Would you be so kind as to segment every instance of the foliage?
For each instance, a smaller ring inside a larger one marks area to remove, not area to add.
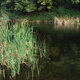
[[[61,16],[66,17],[64,16],[71,17],[79,17],[80,13],[78,10],[71,9],[71,10],[63,8],[65,7],[60,7],[56,10],[56,14],[59,16]],[[76,14],[75,12],[76,10]]]
[[[51,9],[52,5],[52,0],[4,0],[4,2],[3,0],[1,4],[3,8],[3,6],[4,6],[8,8],[9,10],[13,10],[27,12],[32,12],[38,10],[47,9]]]
[[[20,10],[20,11],[24,10],[26,12],[32,12],[36,10],[36,7],[34,2],[32,1],[34,0],[28,0],[30,1],[26,0],[16,0],[15,3],[15,10]]]
[[[80,0],[71,0],[73,4],[74,3],[79,3],[80,1]]]
[[[80,7],[79,0],[3,0],[1,3],[1,10],[5,11],[5,14],[8,10],[9,11],[11,12],[10,16],[11,20],[13,18],[17,18],[21,17],[21,19],[24,14],[28,17],[28,19],[37,19],[42,20],[40,19],[44,20],[47,19],[45,20],[50,20],[48,19],[52,20],[53,19],[55,15],[62,16],[74,17],[72,16],[76,17],[77,15],[79,18],[79,9]],[[23,14],[22,16],[19,14]],[[3,11],[2,15],[4,13]],[[16,13],[17,15],[18,16],[15,15]],[[75,12],[76,10],[76,14]],[[77,3],[79,4],[76,4]],[[41,13],[38,13],[39,12]],[[31,14],[28,14],[29,13]]]
[[[56,13],[52,12],[42,12],[44,13],[40,12],[32,15],[29,15],[27,16],[29,20],[53,20],[54,16],[56,16]]]
[[[51,9],[52,5],[52,0],[39,0],[36,2],[41,4],[38,9],[39,10],[46,9],[44,8]]]

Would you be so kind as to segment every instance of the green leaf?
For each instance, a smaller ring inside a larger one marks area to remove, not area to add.
[[[51,9],[51,6],[47,6],[47,9]]]
[[[46,5],[46,2],[42,2],[41,5]]]

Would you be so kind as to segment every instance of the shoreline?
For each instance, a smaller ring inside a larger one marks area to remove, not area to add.
[[[48,19],[43,20],[35,19],[37,20],[33,19],[34,20],[26,18],[14,19],[10,19],[8,18],[7,20],[3,18],[5,17],[0,17],[0,26],[2,22],[3,25],[3,23],[7,24],[5,23],[14,22],[12,21],[17,22],[18,22],[22,24],[25,22],[27,23],[27,22],[31,23],[42,24],[49,24],[60,25],[64,26],[71,25],[76,25],[74,24],[79,25],[80,25],[80,17],[74,17],[76,18],[71,17],[71,18],[66,17],[68,18],[60,17],[56,17],[56,16],[52,19],[54,20],[46,20]]]

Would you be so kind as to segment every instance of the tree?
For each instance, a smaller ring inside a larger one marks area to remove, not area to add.
[[[38,0],[37,3],[37,4],[41,4],[40,5],[38,8],[38,10],[47,9],[51,9],[52,5],[52,0]]]
[[[79,3],[80,1],[80,0],[71,0],[73,4],[74,3]]]
[[[7,9],[11,11],[11,10],[14,11],[27,12],[31,12],[45,10],[52,10],[54,6],[55,7],[58,8],[63,6],[67,8],[69,8],[73,6],[74,4],[72,6],[72,3],[79,3],[80,1],[78,0],[0,0],[1,2],[1,8],[4,7],[8,8]]]
[[[15,0],[15,10],[18,11],[18,10],[21,11],[28,12],[32,12],[36,10],[36,6],[34,2],[32,1],[34,0]]]
[[[9,10],[14,10],[15,0],[3,0],[1,3],[1,8],[5,7],[6,8]]]
[[[7,8],[8,10],[12,10],[26,12],[33,12],[37,10],[40,10],[51,9],[52,5],[52,0],[3,0],[1,4],[2,4],[2,6]]]

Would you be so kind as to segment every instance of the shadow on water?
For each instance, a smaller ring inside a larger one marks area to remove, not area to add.
[[[34,80],[80,80],[80,26],[74,25],[76,26],[67,26],[69,27],[61,26],[55,26],[52,24],[34,24],[34,31],[37,31],[37,35],[39,35],[37,39],[38,42],[41,42],[44,38],[46,41],[46,57],[45,59],[41,59],[39,64],[39,68],[40,72],[39,79],[37,76],[37,72],[35,72],[34,76]],[[25,65],[21,65],[20,72],[20,74],[17,74],[14,79],[10,78],[10,73],[9,75],[7,71],[6,74],[5,78],[6,77],[7,78],[3,79],[1,76],[0,80],[31,80],[32,79],[31,76],[25,76],[29,73],[26,72],[30,72],[31,75],[31,70]]]

